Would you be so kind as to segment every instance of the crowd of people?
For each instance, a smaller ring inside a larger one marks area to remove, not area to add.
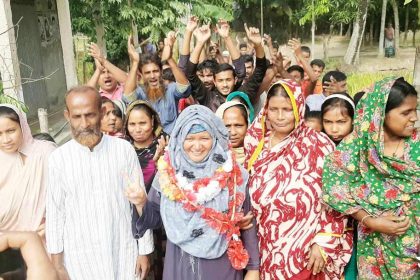
[[[286,57],[268,35],[261,36],[259,28],[244,26],[246,38],[234,42],[228,21],[220,20],[213,30],[209,24],[201,24],[195,16],[189,18],[184,34],[178,62],[172,56],[177,33],[170,31],[157,51],[138,53],[130,37],[126,45],[131,64],[128,74],[104,57],[96,44],[90,44],[89,52],[95,62],[95,72],[87,84],[71,88],[65,95],[65,117],[69,122],[73,139],[58,147],[48,135],[32,135],[25,114],[12,105],[0,104],[0,273],[0,279],[172,279],[177,280],[338,279],[420,279],[420,143],[417,127],[417,91],[403,78],[389,77],[352,96],[348,93],[345,73],[335,70],[324,74],[325,64],[321,59],[311,59],[311,50],[293,38],[287,43],[294,57]],[[21,255],[9,248],[21,248]]]

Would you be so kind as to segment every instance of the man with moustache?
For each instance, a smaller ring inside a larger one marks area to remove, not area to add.
[[[81,86],[68,91],[65,98],[66,108],[64,114],[71,127],[73,139],[57,149],[49,158],[46,216],[46,231],[47,249],[61,280],[76,279],[135,279],[135,275],[141,272],[141,279],[145,279],[149,266],[147,256],[153,249],[153,241],[150,234],[137,244],[131,233],[131,214],[132,208],[124,195],[127,186],[139,188],[143,185],[142,173],[135,151],[127,141],[102,134],[100,130],[100,122],[104,111],[101,107],[101,99],[99,94],[93,87]]]

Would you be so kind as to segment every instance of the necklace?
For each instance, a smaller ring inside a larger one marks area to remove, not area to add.
[[[403,139],[400,139],[396,148],[392,155],[394,157],[398,156],[397,155],[398,149],[400,145],[400,144]]]

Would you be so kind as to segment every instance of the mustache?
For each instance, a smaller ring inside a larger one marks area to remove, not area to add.
[[[100,126],[96,126],[92,128],[77,129],[79,128],[71,127],[71,128],[74,139],[83,145],[90,146],[96,143],[97,141],[101,136]]]

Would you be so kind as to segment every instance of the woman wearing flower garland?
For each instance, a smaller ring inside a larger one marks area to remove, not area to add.
[[[245,280],[259,279],[258,269],[259,265],[257,241],[255,228],[241,231],[238,224],[250,207],[249,203],[246,199],[246,184],[248,177],[247,172],[236,162],[234,154],[229,148],[228,132],[220,119],[208,108],[198,105],[193,105],[185,109],[178,117],[169,142],[168,150],[158,163],[158,171],[149,193],[147,202],[142,191],[129,188],[126,195],[136,207],[133,213],[133,229],[135,237],[140,237],[149,228],[159,228],[163,223],[168,237],[163,278],[179,280],[197,279],[206,280],[217,279],[236,280],[243,279],[243,268],[248,270]]]
[[[345,266],[351,255],[351,247],[343,239],[347,219],[321,203],[321,187],[323,158],[334,150],[334,143],[326,136],[304,125],[304,97],[299,86],[290,80],[282,80],[270,86],[265,107],[250,127],[245,140],[245,149],[247,156],[246,165],[250,171],[249,188],[254,214],[257,218],[259,243],[261,259],[260,270],[261,279],[340,279]]]
[[[373,91],[366,94],[357,106],[357,113],[353,132],[342,141],[335,152],[328,156],[325,163],[323,180],[325,193],[323,199],[336,210],[352,216],[359,221],[357,254],[358,260],[358,273],[360,279],[420,279],[419,258],[420,239],[419,235],[420,199],[420,144],[418,132],[414,126],[416,121],[417,91],[402,78],[396,80],[389,78],[375,84]]]

